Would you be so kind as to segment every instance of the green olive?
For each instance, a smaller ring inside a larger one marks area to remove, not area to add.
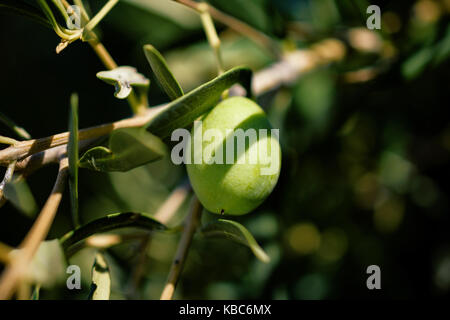
[[[250,212],[260,205],[270,194],[278,181],[281,165],[281,150],[278,139],[278,130],[274,131],[261,107],[251,100],[243,97],[233,97],[225,100],[220,103],[196,123],[191,131],[191,138],[186,149],[191,151],[190,161],[186,165],[191,184],[199,200],[208,211],[219,214],[242,215]]]

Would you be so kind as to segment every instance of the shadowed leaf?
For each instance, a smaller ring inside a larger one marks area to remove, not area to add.
[[[163,89],[167,94],[172,101],[180,97],[184,94],[181,87],[169,69],[165,60],[161,54],[151,45],[144,45],[144,51],[145,55],[155,75]]]
[[[138,213],[127,212],[125,213],[121,213],[111,214],[88,223],[64,235],[60,240],[65,251],[78,242],[81,241],[94,234],[102,233],[126,227],[135,227],[150,230],[161,231],[168,230],[166,226],[150,216]]]
[[[27,216],[31,218],[35,216],[38,210],[38,207],[33,195],[28,185],[25,180],[21,179],[22,180],[11,181],[6,184],[4,190],[4,194],[5,198],[9,200],[18,210]]]
[[[98,146],[87,151],[81,158],[79,162],[80,167],[104,172],[117,171],[124,172],[145,164],[158,160],[163,157],[166,152],[166,147],[160,139],[141,128],[127,128],[116,130],[110,135],[109,144],[109,148]]]
[[[71,210],[73,222],[75,227],[80,226],[78,207],[78,145],[78,95],[74,93],[71,97],[71,112],[69,120],[69,139],[67,149],[68,149],[69,171],[69,183],[71,206]]]
[[[51,28],[52,26],[45,17],[39,9],[22,1],[16,0],[2,0],[0,3],[0,12],[5,12],[24,16],[29,18],[36,22],[48,27]]]
[[[28,267],[25,277],[29,282],[38,284],[45,288],[50,288],[65,281],[66,275],[66,263],[63,251],[59,241],[56,238],[55,240],[45,241],[42,242]],[[20,252],[15,253],[20,255]]]

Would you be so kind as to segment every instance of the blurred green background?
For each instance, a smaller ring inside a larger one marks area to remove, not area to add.
[[[210,0],[211,4],[277,39],[285,50],[309,47],[322,39],[335,38],[345,43],[347,53],[342,61],[313,70],[291,85],[264,94],[257,100],[266,111],[273,126],[280,129],[283,158],[281,177],[272,195],[253,213],[236,219],[248,228],[273,260],[268,264],[257,261],[247,248],[225,240],[208,240],[196,237],[175,295],[179,299],[311,299],[444,297],[450,293],[449,181],[450,139],[449,105],[450,99],[450,0],[391,1],[329,0]],[[114,98],[113,89],[96,78],[95,73],[105,69],[87,44],[77,41],[56,56],[55,48],[59,40],[53,31],[24,18],[0,13],[0,111],[28,130],[35,139],[67,130],[70,94],[78,91],[80,128],[122,119],[130,115],[127,103]],[[151,106],[168,101],[152,75],[142,50],[144,44],[151,43],[162,53],[186,92],[216,75],[216,65],[197,14],[167,0],[122,0],[97,28],[103,43],[120,65],[132,65],[152,80],[149,98]],[[109,174],[80,170],[80,206],[85,222],[110,213],[128,211],[154,213],[172,191],[186,176],[184,167],[174,165],[167,159],[128,172]],[[133,277],[141,249],[138,242],[128,242],[107,251],[113,279],[112,298],[159,299],[179,237],[175,234],[154,234],[148,248],[142,280],[133,288]],[[223,46],[223,56],[227,67],[246,64],[256,71],[276,62],[268,52],[251,41],[217,23]],[[1,209],[0,241],[13,246],[18,245],[33,223],[33,209],[26,215],[8,203]],[[88,293],[94,250],[85,249],[70,262],[82,266],[82,291],[69,291],[63,285],[41,291],[42,299],[85,299]],[[42,207],[53,185],[57,167],[51,166],[32,174],[27,181],[38,206]],[[71,229],[68,193],[67,189],[48,239],[59,237]],[[375,33],[366,29],[366,8],[372,3],[381,6],[383,28]],[[371,291],[366,288],[366,268],[373,264],[381,266],[382,290]],[[92,12],[98,11],[105,1],[87,1]],[[0,125],[0,135],[13,136],[6,126]],[[189,206],[187,199],[179,212],[180,218]]]

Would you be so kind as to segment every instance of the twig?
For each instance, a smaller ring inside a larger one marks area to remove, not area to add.
[[[253,85],[252,90],[254,95],[258,96],[264,93],[284,85],[289,85],[305,73],[313,69],[329,63],[342,60],[345,56],[347,50],[341,41],[334,39],[326,39],[314,45],[309,49],[294,51],[285,55],[281,61],[258,72],[254,76],[252,81]],[[4,166],[15,160],[19,160],[42,151],[61,145],[65,145],[68,140],[68,132],[66,132],[44,138],[20,142],[16,145],[0,150],[0,165]],[[121,128],[134,127],[139,127],[145,124],[158,112],[164,109],[166,105],[162,105],[145,110],[144,114],[112,123],[102,125],[80,130],[79,135],[79,141],[83,140],[96,138],[107,135],[114,130]]]
[[[0,300],[2,300],[10,298],[16,288],[19,281],[28,267],[41,242],[45,239],[55,216],[61,200],[66,180],[68,168],[68,161],[66,157],[60,161],[60,164],[58,174],[52,191],[40,213],[32,227],[19,247],[21,249],[4,271],[0,278]]]
[[[24,141],[22,141],[13,146],[0,150],[0,165],[4,166],[15,160],[20,160],[31,155],[59,146],[67,144],[69,135],[69,132],[65,132],[44,138]],[[79,141],[97,138],[104,136],[110,133],[114,130],[122,128],[140,127],[146,124],[154,114],[162,110],[165,106],[161,106],[146,110],[145,114],[111,123],[83,129],[79,131]]]
[[[186,181],[173,190],[169,196],[159,208],[155,214],[154,218],[163,224],[166,225],[170,222],[189,194],[191,188],[190,183]],[[132,280],[130,284],[130,288],[131,292],[135,292],[138,287],[145,270],[145,264],[147,260],[147,255],[148,249],[151,244],[151,234],[148,233],[142,240],[140,247],[140,254],[138,258],[138,261],[133,271]]]
[[[296,81],[299,77],[315,68],[334,62],[342,60],[346,54],[346,47],[340,40],[334,39],[326,39],[311,46],[311,48],[303,50],[297,50],[289,53],[284,56],[281,61],[276,63],[269,67],[260,71],[255,74],[252,89],[254,95],[258,96],[264,93],[282,86],[291,84]]]
[[[6,264],[10,263],[11,262],[11,258],[10,254],[13,250],[13,248],[5,244],[0,242],[0,262]]]
[[[227,26],[238,33],[242,34],[246,36],[263,47],[273,54],[276,58],[280,57],[281,51],[278,44],[268,36],[245,23],[231,16],[226,14],[219,10],[209,5],[209,12],[214,19]],[[173,0],[188,7],[200,12],[199,6],[202,4],[191,0]]]
[[[217,34],[216,27],[215,29],[214,23],[209,12],[211,7],[205,3],[201,3],[197,6],[200,13],[201,21],[207,37],[209,43],[214,52],[216,59],[218,70],[219,75],[224,72],[224,67],[220,48],[221,46],[221,42]]]
[[[159,208],[155,215],[154,214],[155,219],[162,223],[162,224],[167,225],[181,206],[186,199],[191,189],[190,183],[186,181],[173,190],[169,196]]]
[[[65,144],[51,149],[34,154],[22,160],[17,162],[15,167],[15,171],[20,173],[16,179],[24,178],[28,176],[38,169],[44,166],[54,163],[58,163],[60,158],[67,154],[67,148]],[[99,139],[88,139],[79,142],[79,150],[83,151]]]
[[[194,234],[201,217],[202,207],[200,203],[196,197],[194,197],[191,207],[190,213],[186,219],[186,223],[185,228],[181,237],[175,257],[170,270],[167,282],[164,288],[160,300],[171,300],[173,296],[178,280],[183,269],[184,263],[186,259],[192,240]]]
[[[17,143],[18,143],[18,141],[14,139],[9,137],[3,136],[0,135],[0,144],[4,144],[13,145]]]

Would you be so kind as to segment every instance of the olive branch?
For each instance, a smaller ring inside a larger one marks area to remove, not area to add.
[[[96,143],[97,139],[111,135],[111,140],[127,137],[136,138],[129,132],[120,130],[135,128],[146,128],[157,136],[162,137],[172,128],[189,124],[200,114],[207,110],[200,107],[186,109],[186,105],[202,105],[202,100],[213,101],[219,99],[223,92],[229,95],[250,95],[259,96],[267,92],[292,83],[306,72],[324,65],[342,60],[346,53],[346,46],[338,39],[325,39],[306,49],[298,49],[283,53],[276,41],[261,32],[205,3],[200,3],[188,0],[175,1],[198,12],[206,35],[217,61],[218,77],[187,94],[183,93],[166,67],[164,61],[152,47],[144,48],[152,68],[164,88],[173,101],[164,105],[149,107],[143,94],[138,94],[138,90],[131,90],[127,98],[134,116],[114,122],[78,130],[65,132],[42,138],[31,139],[26,131],[14,124],[15,131],[25,140],[20,141],[7,137],[0,137],[0,143],[10,145],[0,151],[0,165],[8,168],[0,187],[0,205],[6,201],[3,192],[4,186],[12,181],[23,179],[48,164],[55,163],[59,165],[53,189],[34,223],[16,251],[0,243],[0,261],[7,264],[0,278],[0,299],[10,298],[17,290],[28,265],[47,236],[61,201],[66,182],[76,176],[78,164],[71,161],[71,155]],[[101,238],[98,233],[132,224],[152,231],[159,224],[166,225],[189,193],[189,187],[185,183],[173,192],[151,220],[134,214],[123,214],[76,228],[60,240],[70,254],[86,246],[105,248],[127,240],[123,237]],[[241,67],[225,72],[220,49],[220,39],[214,26],[214,20],[256,42],[277,57],[278,62],[253,74]],[[46,16],[43,21],[51,26],[61,39],[56,52],[63,50],[70,43],[77,40],[87,41],[108,70],[117,70],[118,65],[96,35],[94,29],[118,1],[111,0],[90,20],[81,0],[74,2],[82,8],[80,20],[84,22],[80,30],[70,30],[59,25],[51,8],[45,0],[37,2]],[[199,224],[202,208],[198,200],[194,197],[184,225],[181,237],[161,299],[171,299],[183,268],[193,236]],[[94,148],[88,151],[94,160],[98,159],[108,161],[103,153],[101,158],[96,158],[100,152],[111,152],[121,156],[112,143],[107,151]],[[65,0],[51,0],[62,17],[67,19],[67,9],[70,4]],[[144,252],[150,236],[146,234],[141,238]],[[246,242],[249,235],[240,235]],[[100,238],[106,241],[98,245]],[[243,89],[238,83],[248,87]],[[176,113],[180,118],[174,118]]]

